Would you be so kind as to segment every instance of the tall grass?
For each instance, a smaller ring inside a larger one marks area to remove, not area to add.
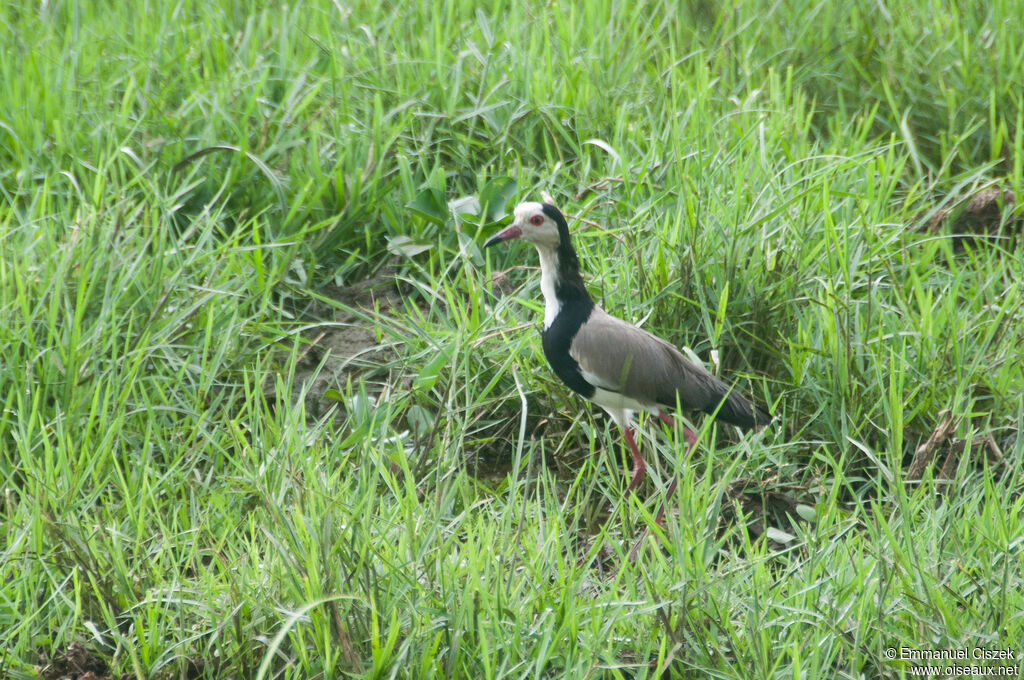
[[[1001,205],[1005,224],[963,249],[925,222],[988,186],[1022,193],[1024,56],[1014,29],[1017,3],[990,3],[981,9],[875,3],[579,3],[557,6],[322,3],[252,9],[225,3],[49,3],[0,7],[0,473],[4,491],[0,575],[0,676],[57,678],[79,644],[109,677],[907,677],[911,663],[886,657],[887,649],[1023,649],[1021,468],[1024,323],[1019,209]],[[534,253],[522,244],[483,254],[484,218],[452,213],[445,202],[486,192],[506,175],[515,181],[513,201],[550,191],[569,216],[592,294],[609,310],[691,350],[723,374],[746,377],[750,393],[779,416],[779,426],[744,437],[698,421],[703,443],[689,458],[676,432],[642,426],[654,479],[638,496],[623,497],[626,459],[608,420],[590,411],[546,370],[534,330],[540,308]],[[909,482],[906,467],[947,409],[957,418],[951,442],[965,454]],[[355,325],[370,327],[387,358],[339,363],[316,338]],[[380,269],[395,264],[393,301],[359,309],[329,294]],[[680,479],[665,527],[651,526],[669,478]],[[516,292],[498,298],[489,278],[503,271]],[[655,534],[632,563],[626,554],[644,528]]]

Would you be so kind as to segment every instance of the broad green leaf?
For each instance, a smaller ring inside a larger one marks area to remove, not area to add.
[[[414,239],[405,235],[399,235],[388,240],[388,250],[393,254],[411,257],[417,255],[433,248],[435,244],[428,242]]]
[[[789,543],[796,539],[796,536],[777,528],[773,527],[767,527],[765,533],[768,538],[779,543]]]
[[[420,191],[405,207],[414,213],[438,225],[443,225],[447,219],[449,212],[442,192],[432,187],[428,187]]]
[[[480,193],[480,202],[484,208],[484,224],[489,224],[499,220],[507,214],[506,205],[509,199],[515,194],[517,187],[515,180],[506,176],[494,177],[486,183]]]
[[[817,522],[816,511],[812,506],[804,504],[797,504],[795,508],[796,512],[800,518],[808,522]]]
[[[480,202],[476,196],[472,195],[467,195],[448,202],[448,208],[452,214],[459,216],[465,215],[476,216],[480,214]]]

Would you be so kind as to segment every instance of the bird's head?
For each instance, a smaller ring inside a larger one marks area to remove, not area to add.
[[[487,240],[484,244],[484,249],[497,243],[518,238],[531,242],[538,247],[554,250],[559,248],[562,238],[560,232],[562,228],[567,229],[565,219],[557,208],[553,204],[534,202],[524,202],[515,207],[513,223]]]

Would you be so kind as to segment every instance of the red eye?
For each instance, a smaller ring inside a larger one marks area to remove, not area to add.
[[[532,225],[539,226],[543,223],[544,219],[542,215],[533,215],[529,220]]]

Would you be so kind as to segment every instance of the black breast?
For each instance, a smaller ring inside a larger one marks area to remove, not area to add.
[[[573,339],[580,328],[588,320],[594,304],[587,298],[586,300],[575,300],[565,303],[549,328],[541,332],[543,349],[547,360],[558,377],[571,389],[588,399],[592,398],[595,391],[595,387],[585,380],[576,361],[570,355],[569,350]]]

